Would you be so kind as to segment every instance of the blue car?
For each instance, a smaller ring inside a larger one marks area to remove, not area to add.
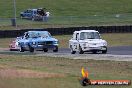
[[[34,20],[34,16],[35,17],[37,13],[37,9],[29,9],[25,11],[20,13],[20,17],[22,18]]]
[[[55,52],[58,52],[58,40],[52,37],[50,33],[47,31],[27,31],[29,32],[25,32],[24,35],[21,39],[18,44],[20,48],[20,52],[23,52],[29,50],[27,51],[34,52],[34,50],[44,50],[42,51],[46,52],[49,50],[47,49],[52,49],[54,53]]]
[[[27,19],[34,20],[32,21],[39,20],[37,21],[43,20],[44,16],[46,16],[46,14],[42,8],[37,8],[39,9],[28,9],[25,11],[20,13],[20,17],[23,19]]]

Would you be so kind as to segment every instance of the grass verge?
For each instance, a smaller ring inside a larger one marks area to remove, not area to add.
[[[49,73],[63,74],[66,76],[62,77],[54,77],[46,78],[48,77],[36,78],[23,78],[25,77],[17,78],[8,78],[10,77],[3,78],[1,74],[0,75],[0,87],[3,88],[43,88],[41,87],[48,88],[81,88],[81,85],[80,85],[78,80],[81,76],[81,68],[82,66],[86,68],[89,72],[89,78],[92,79],[127,79],[132,80],[132,62],[106,61],[87,60],[73,60],[65,58],[48,57],[38,56],[26,56],[18,55],[20,56],[14,55],[2,55],[1,53],[0,58],[0,72],[4,70],[5,69],[17,69],[21,70],[25,69],[26,70],[30,70],[38,72]],[[88,86],[91,88],[95,88],[93,87],[100,88],[131,88],[131,86]],[[10,74],[12,73],[7,73]],[[8,82],[8,86],[7,84]],[[26,76],[26,73],[25,74]]]

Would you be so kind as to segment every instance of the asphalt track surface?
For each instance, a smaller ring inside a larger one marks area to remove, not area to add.
[[[107,54],[118,55],[132,55],[132,46],[117,46],[115,47],[108,47],[108,51]],[[70,49],[68,48],[60,48],[59,52],[62,53],[70,53]],[[91,54],[91,52],[84,52],[87,54]]]
[[[107,54],[104,54],[100,53],[94,54],[91,52],[86,52],[83,54],[79,54],[77,51],[76,54],[72,54],[70,53],[70,49],[68,48],[59,48],[59,51],[58,52],[54,52],[51,50],[50,50],[47,52],[40,51],[36,51],[36,50],[32,53],[28,51],[23,52],[15,51],[9,51],[9,49],[7,48],[0,48],[0,54],[11,55],[16,55],[29,56],[31,55],[36,56],[40,56],[55,57],[60,57],[72,59],[83,59],[87,60],[85,59],[99,60],[103,60],[118,61],[132,61],[132,46],[117,46],[119,47],[115,46],[117,47],[108,47],[108,51]]]
[[[120,46],[118,47],[109,47],[108,50],[108,54],[119,55],[132,55],[132,46]]]
[[[132,55],[132,46],[116,46],[114,47],[108,47],[108,51],[107,54],[116,55]],[[68,48],[59,48],[59,51],[55,53],[63,54],[70,54],[70,49]],[[5,52],[5,53],[8,52],[7,54],[11,52],[12,53],[17,53],[20,51],[9,51],[8,49],[4,50],[0,49],[0,53]],[[43,54],[45,52],[41,51],[35,51],[36,54],[41,54],[39,53]],[[24,53],[27,54],[32,54],[28,51],[27,51],[23,53],[24,55]],[[49,51],[45,53],[54,53],[53,51],[49,50]],[[85,52],[85,54],[90,54],[93,52]],[[77,53],[78,53],[78,52],[77,51]]]

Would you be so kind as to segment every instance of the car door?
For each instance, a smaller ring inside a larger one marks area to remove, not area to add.
[[[74,35],[75,37],[72,41],[72,46],[73,50],[78,51],[79,45],[79,33],[77,33]]]
[[[28,18],[28,10],[27,10],[23,13],[25,14],[25,18]]]
[[[28,48],[29,39],[29,35],[27,31],[26,33],[25,31],[24,36],[21,42],[23,47]]]
[[[76,35],[76,49],[79,50],[80,42],[79,43],[80,37],[78,36],[80,36],[78,32]]]
[[[27,18],[31,18],[32,16],[32,10],[28,10],[27,16],[29,17]]]

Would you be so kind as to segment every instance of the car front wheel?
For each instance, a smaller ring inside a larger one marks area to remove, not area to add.
[[[56,46],[53,50],[53,52],[58,52],[58,46]]]
[[[46,48],[43,49],[44,52],[48,52],[48,49]]]
[[[20,50],[20,52],[24,52],[24,49],[21,45]]]
[[[79,54],[83,54],[84,52],[81,47],[80,45],[79,47]]]
[[[105,54],[107,53],[107,46],[106,48],[105,46],[106,50],[102,50],[102,53]]]
[[[35,21],[35,17],[33,15],[31,19],[33,21]]]
[[[34,52],[34,48],[33,47],[29,47],[29,51],[32,52]]]
[[[95,49],[93,52],[92,50],[93,54],[94,54],[98,53],[97,52]]]

